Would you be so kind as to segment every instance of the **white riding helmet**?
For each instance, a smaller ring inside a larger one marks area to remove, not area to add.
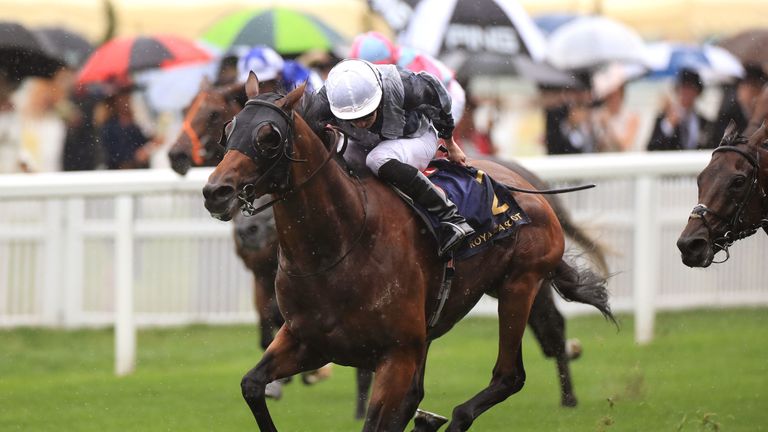
[[[335,117],[344,120],[352,120],[364,117],[376,110],[382,100],[382,87],[379,73],[372,64],[366,61],[357,59],[349,59],[339,63],[330,70],[325,86],[331,111]]]

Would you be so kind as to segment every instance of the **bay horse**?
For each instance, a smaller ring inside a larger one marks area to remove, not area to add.
[[[713,152],[710,162],[698,176],[698,203],[693,209],[686,225],[677,242],[677,246],[681,253],[683,263],[690,267],[707,267],[714,263],[723,262],[729,258],[729,248],[735,241],[748,237],[762,228],[768,234],[768,131],[763,124],[748,137],[738,133],[734,122],[731,121],[720,144]],[[726,255],[722,261],[715,261],[715,257],[720,251]]]
[[[169,152],[171,167],[183,176],[191,166],[214,166],[222,160],[223,152],[213,135],[243,107],[246,99],[244,84],[215,87],[204,82],[185,116],[184,128]],[[565,340],[565,320],[555,304],[551,285],[547,284],[537,294],[528,322],[546,357],[555,359],[560,388],[560,404],[565,407],[575,407],[578,402],[573,389],[569,363],[580,356],[582,351],[580,342],[576,339]],[[274,277],[277,267],[276,261],[277,247],[276,242],[269,245],[266,252],[257,254],[251,251],[244,255],[240,245],[236,243],[237,252],[254,276],[254,293],[255,305],[260,317],[261,346],[265,348],[271,343],[274,332],[282,323],[282,317],[274,315]],[[607,276],[609,272],[603,247],[574,222],[569,212],[557,195],[544,195],[546,199],[554,210],[567,237],[574,241],[596,266],[596,272]],[[363,418],[371,377],[367,370],[357,370],[358,389],[355,418]],[[549,189],[549,185],[535,174],[514,161],[493,160],[520,175],[537,189]],[[235,232],[246,233],[250,230],[258,228],[256,223],[245,218],[235,218]],[[268,226],[267,231],[273,228],[273,220],[261,218]],[[197,150],[192,142],[198,142]]]
[[[533,301],[543,281],[550,280],[564,298],[590,304],[612,319],[603,279],[579,272],[562,260],[565,239],[556,214],[540,195],[515,194],[515,198],[533,222],[516,228],[516,234],[494,243],[488,250],[457,263],[452,295],[445,300],[440,317],[431,327],[426,322],[434,308],[444,268],[436,253],[436,242],[392,189],[370,176],[351,176],[336,159],[335,142],[310,127],[301,116],[312,109],[295,110],[300,100],[311,107],[312,95],[304,95],[304,85],[282,97],[259,94],[259,81],[252,72],[245,85],[249,101],[226,128],[227,151],[204,187],[205,206],[212,216],[227,221],[247,203],[263,195],[272,195],[279,242],[278,270],[275,288],[284,323],[259,362],[240,382],[243,395],[261,431],[276,431],[265,400],[265,385],[275,380],[320,367],[329,362],[376,371],[363,431],[403,431],[424,395],[423,380],[429,342],[448,332],[488,292],[499,300],[499,353],[490,384],[468,401],[454,409],[448,431],[466,431],[480,414],[519,391],[525,382],[521,342]],[[473,160],[473,164],[504,184],[533,187],[518,175],[493,162]]]

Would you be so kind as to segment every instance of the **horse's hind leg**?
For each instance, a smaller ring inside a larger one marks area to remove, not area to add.
[[[467,431],[476,418],[484,412],[522,389],[525,381],[525,373],[522,356],[522,339],[532,303],[541,281],[541,275],[534,273],[526,273],[517,278],[508,279],[498,291],[499,335],[499,350],[496,364],[493,370],[493,374],[490,385],[466,402],[454,408],[451,421],[446,432]]]
[[[314,355],[302,344],[292,336],[283,326],[278,332],[273,342],[267,349],[259,363],[244,376],[241,382],[242,395],[252,412],[261,432],[276,432],[277,430],[272,420],[267,407],[265,396],[265,389],[267,384],[275,380],[293,375],[308,370],[315,369],[325,364],[325,360]]]
[[[565,320],[555,305],[551,286],[545,285],[541,289],[535,299],[532,307],[528,322],[546,357],[555,358],[559,377],[561,393],[561,405],[567,407],[573,407],[577,405],[577,400],[573,392],[569,364],[570,359],[566,351],[565,328]]]

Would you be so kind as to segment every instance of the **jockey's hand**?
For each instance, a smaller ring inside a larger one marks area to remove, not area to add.
[[[448,159],[452,162],[464,166],[466,165],[466,156],[465,154],[458,145],[452,137],[450,140],[440,139],[440,144],[444,146],[447,150],[448,154]]]

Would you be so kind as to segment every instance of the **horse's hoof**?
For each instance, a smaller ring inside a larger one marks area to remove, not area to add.
[[[319,369],[309,372],[302,374],[302,382],[306,385],[312,385],[329,378],[332,374],[332,369],[331,364],[327,364]]]
[[[265,392],[265,397],[277,400],[281,399],[282,395],[282,383],[278,381],[272,381],[266,385]]]
[[[576,407],[578,402],[577,401],[576,397],[573,395],[564,395],[561,400],[561,406],[564,407],[569,408]]]
[[[434,413],[429,412],[419,409],[417,409],[414,419],[414,427],[413,432],[437,432],[444,424],[448,422],[447,418]]]
[[[567,340],[565,345],[566,355],[569,360],[576,360],[581,356],[582,352],[582,345],[579,339],[574,338]]]

